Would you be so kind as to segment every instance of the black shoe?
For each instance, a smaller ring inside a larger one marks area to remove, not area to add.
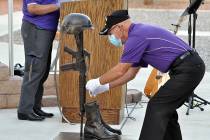
[[[95,101],[94,104],[96,104],[97,107],[96,108],[98,115],[100,118],[101,122],[106,129],[113,133],[120,135],[122,135],[122,133],[120,129],[115,129],[111,127],[107,124],[105,123],[102,117],[100,111],[99,106]]]
[[[18,113],[18,118],[19,120],[23,120],[36,121],[41,121],[45,119],[44,117],[39,116],[34,113],[26,114],[22,113]]]
[[[40,109],[34,109],[34,112],[39,116],[50,118],[54,116],[55,115],[51,113],[47,113]]]
[[[97,105],[96,102],[91,102],[93,103],[89,103],[85,104],[86,118],[86,123],[84,129],[84,137],[87,138],[91,139],[93,138],[99,140],[119,140],[121,139],[120,136],[114,133],[113,133],[107,129],[106,129],[101,120],[100,113]]]

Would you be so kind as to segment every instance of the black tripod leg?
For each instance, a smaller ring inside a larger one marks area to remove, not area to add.
[[[210,104],[210,102],[209,102],[206,100],[202,98],[195,94],[194,93],[194,97],[199,99],[199,100],[203,101],[204,106],[205,105]]]
[[[186,115],[189,115],[189,112],[193,105],[193,99],[191,95],[188,100],[188,106],[187,110]]]

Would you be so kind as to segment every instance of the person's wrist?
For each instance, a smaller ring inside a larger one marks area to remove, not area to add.
[[[101,77],[97,78],[97,85],[99,86],[103,86],[105,89],[109,90],[110,86],[109,87],[109,83],[105,84],[102,85],[100,82],[100,78]]]
[[[100,82],[100,77],[99,77],[96,79],[97,83],[96,82],[97,86],[102,86],[102,84]]]
[[[109,83],[105,84],[104,86],[107,92],[110,88]]]

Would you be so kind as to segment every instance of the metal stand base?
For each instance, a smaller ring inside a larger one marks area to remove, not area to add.
[[[210,105],[210,102],[209,102],[206,100],[200,97],[195,94],[193,94],[193,95],[189,97],[188,104],[189,105],[185,104],[183,105],[187,106],[187,110],[186,115],[190,115],[189,114],[190,109],[195,109],[193,108],[197,107],[202,111],[204,111],[204,108],[200,107],[203,105]]]
[[[80,133],[76,133],[66,132],[60,132],[58,136],[57,136],[52,140],[92,140],[90,139],[80,138]]]
[[[66,132],[60,132],[58,136],[57,136],[52,140],[98,140],[96,139],[90,139],[84,138],[80,138],[80,133]],[[121,139],[119,140],[132,140],[135,138],[130,137],[132,138],[129,138],[125,136],[121,136]]]

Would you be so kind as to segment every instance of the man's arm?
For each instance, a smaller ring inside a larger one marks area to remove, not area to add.
[[[113,88],[124,84],[133,79],[136,75],[140,68],[141,67],[130,67],[125,74],[124,74],[120,77],[115,80],[113,80],[112,79],[109,74],[114,71],[117,73],[115,69],[113,71],[113,69],[108,72],[101,77],[105,79],[103,79],[101,80],[107,79],[108,82],[108,80],[112,80],[112,81],[108,83],[106,83],[102,85],[99,78],[95,79],[89,80],[86,85],[86,89],[90,91],[90,96],[96,96],[96,95],[104,92],[110,90],[108,89]],[[116,74],[113,73],[111,76],[116,78],[117,77]],[[109,75],[106,75],[107,74]],[[108,77],[105,77],[106,76]],[[108,79],[109,78],[111,79]]]
[[[115,80],[120,78],[121,77],[129,70],[130,67],[131,69],[132,64],[130,63],[118,63],[117,65],[107,72],[101,76],[99,80],[102,85],[109,83]]]
[[[28,11],[32,14],[37,15],[44,15],[55,11],[59,9],[59,8],[60,7],[55,4],[39,5],[41,4],[28,4],[27,7]]]
[[[135,78],[136,75],[140,69],[140,67],[133,67],[129,68],[129,69],[123,76],[118,79],[114,81],[109,83],[109,87],[112,88],[125,84],[129,81]]]

